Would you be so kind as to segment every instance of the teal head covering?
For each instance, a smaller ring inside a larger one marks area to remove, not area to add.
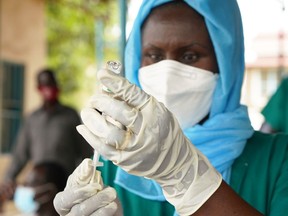
[[[229,183],[231,168],[234,161],[242,152],[245,146],[247,140],[253,133],[246,106],[240,105],[241,88],[244,74],[244,42],[241,15],[236,0],[185,0],[186,3],[204,17],[215,51],[219,69],[219,79],[213,97],[209,118],[203,125],[196,125],[190,128],[185,129],[184,133],[190,140],[202,153],[206,155],[215,168],[221,173],[225,181]],[[153,8],[165,3],[170,2],[170,0],[144,0],[137,16],[132,30],[127,43],[125,55],[125,74],[128,80],[141,87],[138,78],[138,71],[141,64],[141,25]],[[148,199],[159,200],[165,200],[162,194],[161,189],[156,182],[139,177],[130,175],[118,168],[115,182],[128,190]]]

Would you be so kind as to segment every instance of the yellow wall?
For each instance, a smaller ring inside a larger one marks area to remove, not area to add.
[[[21,63],[25,65],[25,81],[24,104],[24,112],[25,114],[33,110],[40,103],[40,99],[35,89],[35,73],[45,65],[46,46],[45,39],[45,28],[44,5],[44,0],[0,0],[0,35],[0,58],[6,60],[18,63]]]
[[[45,66],[46,47],[45,28],[45,21],[44,0],[0,0],[0,59],[18,63],[24,64],[25,68],[24,114],[28,114],[38,106],[41,102],[35,87],[36,87],[35,76],[38,70]],[[7,166],[10,161],[10,155],[0,155],[0,183],[2,179]],[[15,209],[12,202],[5,204],[6,212],[0,215],[15,215]],[[23,178],[26,172],[27,168],[21,174],[19,179]]]

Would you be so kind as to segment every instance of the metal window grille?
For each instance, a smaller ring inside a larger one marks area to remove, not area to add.
[[[20,126],[22,121],[23,112],[24,78],[24,65],[0,60],[0,153],[10,153],[12,149]]]

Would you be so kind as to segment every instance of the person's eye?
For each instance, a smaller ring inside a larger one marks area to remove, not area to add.
[[[192,64],[198,61],[200,57],[198,54],[194,53],[187,53],[183,55],[182,58],[182,62],[186,64]]]
[[[154,63],[155,61],[155,63],[160,61],[164,59],[162,55],[160,54],[150,54],[150,58]]]
[[[147,53],[145,56],[146,59],[150,61],[148,62],[155,63],[156,63],[163,60],[164,58],[162,54],[158,53]]]

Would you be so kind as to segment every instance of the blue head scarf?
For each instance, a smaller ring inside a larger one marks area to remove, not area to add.
[[[244,71],[244,42],[241,17],[239,9],[236,0],[184,0],[187,4],[203,16],[214,47],[218,64],[220,77],[215,89],[211,108],[209,118],[203,125],[196,125],[190,128],[184,130],[184,133],[197,148],[205,155],[206,155],[215,168],[221,173],[225,181],[229,183],[232,163],[241,154],[245,146],[247,140],[254,133],[248,115],[246,106],[240,105],[240,97]],[[125,55],[125,74],[127,79],[131,82],[141,87],[138,78],[138,71],[141,64],[141,25],[153,8],[160,5],[172,1],[170,0],[144,0],[141,6],[127,43]],[[119,168],[116,175],[115,182],[129,191],[148,199],[163,201],[165,200],[160,187],[155,181],[131,175]]]

